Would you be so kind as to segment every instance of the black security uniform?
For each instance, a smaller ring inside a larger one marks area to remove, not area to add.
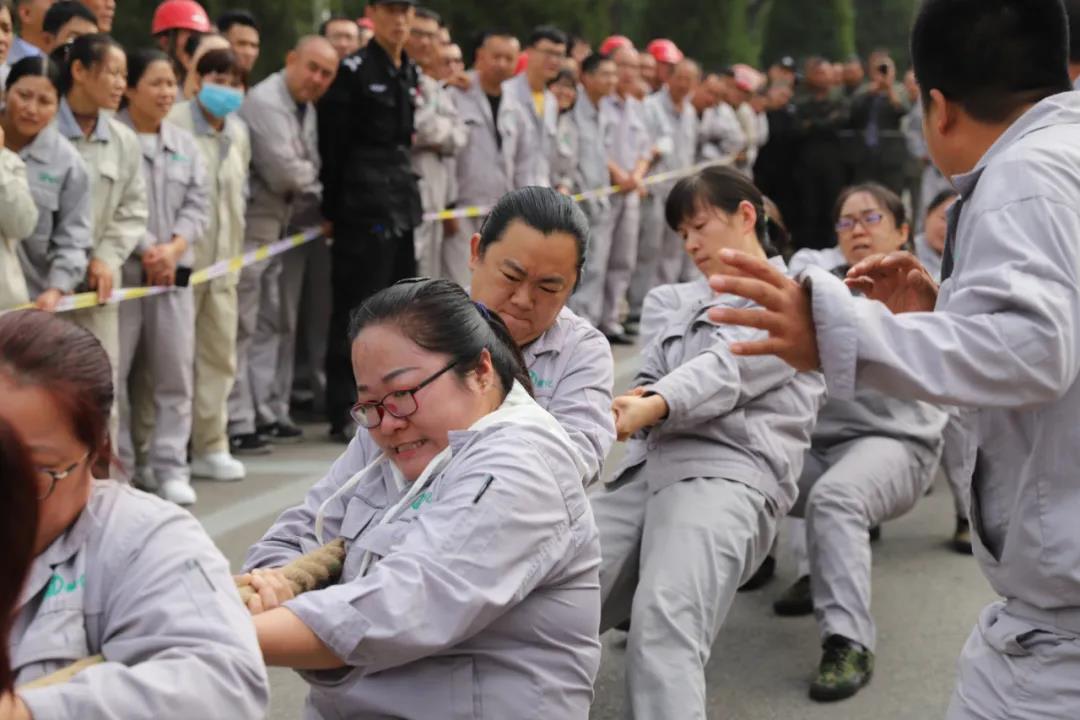
[[[343,60],[336,79],[318,106],[324,216],[334,224],[331,277],[333,300],[326,365],[327,410],[332,432],[340,431],[347,422],[348,412],[356,397],[347,336],[350,315],[366,298],[403,278],[415,276],[416,266],[413,232],[423,217],[417,178],[411,167],[411,149],[419,74],[415,65],[404,53],[400,67],[396,67],[387,52],[373,39],[367,46]]]

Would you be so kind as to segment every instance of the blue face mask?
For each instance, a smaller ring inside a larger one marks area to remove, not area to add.
[[[213,116],[219,119],[239,110],[245,96],[241,90],[211,83],[204,83],[197,96],[200,105]]]

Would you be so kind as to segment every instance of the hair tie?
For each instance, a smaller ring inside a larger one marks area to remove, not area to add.
[[[478,301],[473,301],[473,303],[476,308],[481,315],[486,321],[491,322],[492,318],[489,309],[482,303]]]

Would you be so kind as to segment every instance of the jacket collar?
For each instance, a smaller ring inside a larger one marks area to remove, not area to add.
[[[87,139],[77,122],[65,96],[61,100],[56,119],[57,127],[63,136],[71,140],[83,140]],[[89,138],[91,141],[107,143],[111,138],[109,127],[109,117],[99,110],[97,123]]]

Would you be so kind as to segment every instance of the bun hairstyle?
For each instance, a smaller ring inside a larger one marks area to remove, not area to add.
[[[348,336],[350,346],[366,327],[379,324],[393,325],[420,347],[430,352],[447,355],[458,363],[454,371],[461,379],[476,368],[483,350],[488,349],[495,370],[501,382],[504,396],[509,392],[515,380],[532,393],[532,385],[521,352],[499,315],[472,301],[462,287],[450,281],[421,278],[402,281],[373,295],[354,312],[350,324]]]
[[[489,246],[501,240],[508,226],[515,221],[521,221],[527,226],[547,236],[557,233],[569,234],[574,240],[577,254],[577,273],[579,278],[586,258],[590,235],[590,229],[587,217],[581,207],[570,198],[551,188],[532,186],[511,191],[500,198],[484,220],[480,230],[479,255],[483,257]]]
[[[765,199],[760,190],[742,174],[728,167],[712,166],[678,181],[669,194],[665,208],[665,219],[671,229],[677,231],[679,226],[699,212],[703,208],[716,208],[728,214],[735,213],[742,202],[750,203],[756,212],[755,236],[768,257],[779,256],[781,251],[773,240],[773,236],[781,232],[779,225],[772,229],[774,224],[766,211]]]

